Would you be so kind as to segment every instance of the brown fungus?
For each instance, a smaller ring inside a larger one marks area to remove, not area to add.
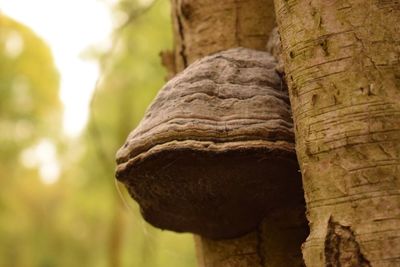
[[[276,61],[269,53],[242,48],[236,48],[209,56],[195,62],[165,85],[146,112],[145,117],[134,131],[130,133],[124,146],[118,151],[116,177],[127,186],[129,193],[139,203],[144,219],[156,227],[181,232],[192,232],[214,239],[235,237],[255,229],[263,218],[283,207],[291,206],[297,207],[304,202],[301,187],[301,179],[295,153],[291,114],[287,92],[275,70]]]

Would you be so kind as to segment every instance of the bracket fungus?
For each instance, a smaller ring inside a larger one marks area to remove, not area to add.
[[[181,232],[193,232],[209,238],[216,239],[236,237],[255,229],[263,218],[283,207],[303,205],[304,200],[294,146],[294,138],[289,99],[280,77],[275,71],[276,60],[269,53],[242,48],[235,48],[208,56],[195,62],[165,85],[146,112],[145,116],[136,129],[130,133],[125,144],[117,153],[117,161],[116,178],[125,184],[132,197],[139,203],[144,219],[156,227]]]

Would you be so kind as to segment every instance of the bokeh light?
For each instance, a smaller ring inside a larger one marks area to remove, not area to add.
[[[125,190],[114,178],[115,154],[132,128],[139,122],[146,108],[164,82],[165,73],[158,56],[159,52],[172,47],[169,0],[138,0],[0,0],[0,266],[27,267],[67,267],[71,266],[84,267],[161,267],[166,266],[183,267],[195,265],[193,240],[191,234],[177,234],[156,229],[143,221],[138,207]]]
[[[13,0],[11,1],[3,1],[0,6],[1,11],[30,27],[49,44],[52,50],[56,65],[61,75],[60,97],[64,105],[63,127],[66,134],[73,137],[78,135],[84,127],[88,118],[88,105],[97,80],[99,75],[99,67],[97,62],[83,58],[82,53],[92,45],[101,45],[104,49],[108,49],[110,44],[110,36],[112,29],[111,11],[107,3],[96,0],[88,0],[80,1],[76,0],[66,1],[42,0],[33,1],[29,0]],[[10,57],[14,57],[20,53],[23,48],[23,42],[16,32],[10,36],[6,43],[6,52]]]

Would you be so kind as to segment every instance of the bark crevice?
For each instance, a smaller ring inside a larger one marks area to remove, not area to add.
[[[339,267],[343,266],[356,267],[371,267],[370,263],[362,253],[360,246],[356,239],[355,235],[350,226],[344,226],[339,223],[334,221],[331,216],[328,222],[327,234],[325,241],[325,247],[324,251],[325,255],[325,267]]]
[[[264,233],[262,224],[260,224],[256,232],[257,232],[257,247],[256,245],[257,252],[257,256],[260,262],[260,266],[266,266],[266,259],[264,243],[264,235],[267,233]]]
[[[184,68],[186,68],[188,65],[186,53],[185,38],[183,27],[182,19],[180,14],[177,14],[176,19],[177,19],[178,29],[179,35],[181,40],[181,44],[179,50],[179,55],[181,56]]]

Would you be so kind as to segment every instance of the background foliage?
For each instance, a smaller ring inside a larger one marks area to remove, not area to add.
[[[77,139],[68,139],[60,132],[62,108],[58,97],[59,75],[54,65],[50,51],[46,44],[28,28],[5,16],[0,14],[0,266],[152,266],[195,266],[192,235],[159,231],[143,222],[137,207],[114,178],[114,154],[123,143],[128,133],[140,120],[147,106],[164,82],[165,72],[161,66],[158,53],[172,46],[168,0],[161,0],[146,8],[138,2],[122,0],[114,7],[115,17],[121,21],[121,27],[116,29],[111,50],[104,53],[92,48],[83,55],[100,61],[103,72],[91,104],[91,116],[86,131]],[[58,159],[61,165],[61,178],[56,184],[48,185],[41,183],[39,168],[34,164],[27,164],[33,160],[27,151],[43,141],[56,145]]]

